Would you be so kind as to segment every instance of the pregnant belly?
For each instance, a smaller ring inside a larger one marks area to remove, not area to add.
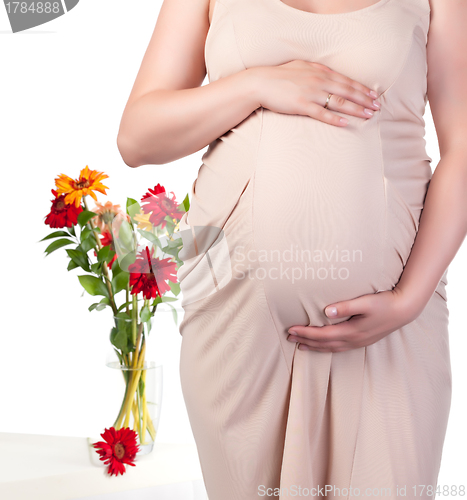
[[[234,254],[237,271],[250,265],[249,277],[262,280],[270,303],[283,324],[296,324],[298,317],[304,324],[327,325],[330,321],[324,314],[324,309],[328,304],[392,288],[399,279],[413,243],[416,231],[410,212],[397,196],[385,176],[377,125],[367,124],[365,130],[345,130],[302,117],[271,114],[271,121],[265,123],[258,159],[252,181],[252,216],[253,250],[246,255],[239,251]],[[290,127],[276,125],[285,121]]]
[[[204,162],[194,186],[194,194],[188,216],[191,226],[222,228],[228,244],[227,255],[232,272],[230,277],[225,271],[226,255],[219,244],[207,259],[194,258],[192,264],[187,263],[180,275],[190,277],[181,284],[183,294],[205,298],[221,283],[218,275],[213,282],[210,275],[217,271],[225,280],[220,284],[226,288],[222,295],[228,301],[228,287],[241,285],[238,280],[260,280],[272,312],[282,324],[306,324],[323,325],[331,322],[323,313],[328,304],[392,288],[399,279],[415,238],[417,225],[410,210],[386,177],[377,123],[355,118],[349,129],[339,128],[305,117],[272,113],[264,109],[264,120],[260,119],[258,112],[214,143],[203,157]],[[215,237],[198,238],[209,247]],[[223,269],[216,269],[215,256]]]

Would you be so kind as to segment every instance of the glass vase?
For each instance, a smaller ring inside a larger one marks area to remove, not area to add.
[[[153,316],[147,321],[137,321],[128,318],[114,317],[114,324],[110,333],[110,344],[106,359],[106,365],[115,371],[115,378],[120,380],[120,388],[118,402],[115,413],[115,421],[111,423],[116,430],[124,427],[129,427],[137,433],[138,455],[144,455],[151,452],[153,448],[159,423],[162,399],[163,377],[163,365],[157,365],[154,355],[151,351],[150,332],[154,318]]]
[[[111,394],[111,420],[102,423],[101,432],[106,428],[114,427],[116,431],[126,426],[136,432],[136,443],[139,448],[137,456],[148,454],[153,450],[159,424],[162,400],[163,374],[162,365],[157,363],[151,340],[151,332],[154,316],[150,317],[147,321],[131,318],[124,313],[120,313],[119,317],[113,316],[114,324],[111,329],[105,364],[112,369],[111,386],[107,392]],[[92,443],[103,440],[102,436],[95,436],[87,439],[90,446],[91,462],[95,465],[102,465]]]

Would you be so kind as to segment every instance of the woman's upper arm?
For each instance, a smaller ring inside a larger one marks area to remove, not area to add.
[[[164,0],[159,13],[154,30],[144,56],[134,84],[128,100],[127,106],[136,99],[156,89],[183,89],[197,87],[201,85],[206,75],[204,56],[205,42],[209,25],[208,14],[209,0]]]
[[[467,0],[429,0],[431,5],[431,16],[427,47],[427,62],[428,66],[427,81],[427,94],[438,138],[439,146],[441,155],[452,148],[462,148],[467,151],[467,19]]]

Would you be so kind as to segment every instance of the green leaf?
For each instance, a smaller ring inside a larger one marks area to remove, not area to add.
[[[99,311],[104,309],[105,307],[110,306],[110,302],[108,298],[107,297],[103,297],[103,298],[100,302],[92,304],[88,309],[90,311],[94,310],[95,309]]]
[[[168,234],[173,234],[175,227],[175,225],[172,218],[168,214],[164,219],[167,223],[165,228]]]
[[[68,239],[64,238],[60,239],[53,242],[46,248],[45,253],[48,255],[58,249],[65,246],[70,244],[74,244],[74,242]]]
[[[131,318],[127,313],[123,312],[119,312],[116,316],[116,325],[111,331],[110,340],[113,345],[122,351],[123,355],[134,351],[134,347],[132,339],[132,322],[127,320]]]
[[[128,214],[129,214],[131,218],[134,218],[134,216],[141,213],[141,208],[138,202],[135,200],[131,198],[127,198],[126,210]]]
[[[120,312],[116,315],[116,318],[121,319],[132,319],[131,315],[126,313],[127,312]]]
[[[146,322],[150,320],[152,315],[148,306],[146,304],[141,310],[140,315],[141,321]]]
[[[175,324],[178,325],[178,315],[176,310],[173,306],[172,304],[168,303],[166,304],[172,308],[172,312]]]
[[[97,258],[98,262],[104,262],[108,257],[111,250],[111,247],[109,246],[103,246],[97,253]]]
[[[184,199],[182,203],[184,207],[187,213],[190,207],[189,195],[188,192]]]
[[[94,296],[97,295],[103,295],[109,298],[109,293],[107,288],[102,280],[94,276],[90,275],[82,275],[78,277],[80,282],[83,287],[89,294]]]
[[[115,295],[126,288],[129,283],[129,273],[123,271],[118,274],[112,278],[112,286],[113,292]]]
[[[103,271],[102,270],[103,264],[102,262],[98,262],[91,265],[91,271],[96,274],[101,275]]]
[[[39,240],[39,242],[54,238],[61,237],[68,237],[70,236],[68,232],[64,231],[56,231],[52,233],[43,238],[44,239]]]
[[[83,251],[85,253],[89,252],[91,249],[95,249],[97,244],[95,237],[89,237],[91,238],[86,238],[81,244],[80,242],[80,247]]]
[[[175,297],[164,296],[161,298],[162,302],[172,302],[177,301],[179,300]]]
[[[110,306],[110,301],[107,297],[103,297],[99,304],[96,308],[96,310],[100,311],[104,309],[106,307]]]
[[[71,259],[68,265],[67,270],[69,271],[78,267],[81,267],[77,264],[72,260]]]
[[[118,233],[118,238],[117,238],[122,245],[132,251],[135,245],[135,236],[133,232],[132,228],[129,222],[125,220],[122,220]]]
[[[167,246],[162,249],[162,250],[165,254],[174,256],[174,257],[178,256],[180,249],[181,248],[177,247],[172,248],[168,246]]]
[[[158,295],[154,300],[152,303],[152,307],[153,307],[158,304],[162,302],[162,298]]]
[[[172,292],[175,296],[178,296],[180,293],[180,283],[178,282],[173,283],[175,282],[168,281],[169,286]]]
[[[76,249],[66,249],[66,251],[69,256],[77,265],[81,267],[85,270],[89,272],[90,272],[89,263],[87,255],[81,249],[79,245]]]
[[[87,226],[82,229],[80,236],[80,241],[81,243],[91,235],[93,235],[92,229]],[[95,237],[93,236],[93,237],[95,241]]]
[[[162,249],[162,245],[159,238],[152,233],[148,231],[144,230],[138,229],[138,231],[142,236],[155,245]]]
[[[117,310],[117,312],[119,312],[123,310],[127,305],[131,305],[131,300],[127,302],[124,302]]]
[[[181,239],[178,238],[173,240],[168,239],[167,241],[167,245],[171,248],[179,247],[183,245],[183,243]]]
[[[111,343],[125,355],[131,352],[131,345],[129,341],[128,329],[124,325],[121,330],[114,327],[112,328],[110,338]]]
[[[75,226],[73,224],[72,226],[67,228],[68,232],[73,236],[76,236],[75,230]]]
[[[121,269],[117,258],[113,263],[112,266],[111,270],[112,272],[112,276],[115,277],[122,271]]]
[[[135,262],[136,258],[136,252],[132,252],[132,253],[127,254],[122,257],[120,255],[122,254],[119,254],[119,265],[122,271],[128,272],[129,267]]]
[[[98,215],[97,213],[87,210],[83,210],[78,216],[78,222],[80,226],[81,227],[85,226],[89,220]]]
[[[113,259],[116,254],[116,252],[112,250],[111,249],[108,255],[105,260],[106,260],[106,263],[109,264],[109,262]],[[115,260],[117,260],[116,258]]]

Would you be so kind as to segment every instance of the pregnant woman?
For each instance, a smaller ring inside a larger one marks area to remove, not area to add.
[[[447,269],[467,234],[467,29],[467,2],[458,0],[165,0],[124,112],[117,143],[125,163],[131,167],[172,162],[208,146],[193,185],[190,209],[182,218],[184,264],[179,269],[185,315],[180,326],[182,338],[180,372],[182,388],[210,500],[251,500],[263,497],[392,498],[434,498],[451,401],[451,380],[446,293]],[[426,149],[424,112],[429,99],[442,156],[433,175]]]

